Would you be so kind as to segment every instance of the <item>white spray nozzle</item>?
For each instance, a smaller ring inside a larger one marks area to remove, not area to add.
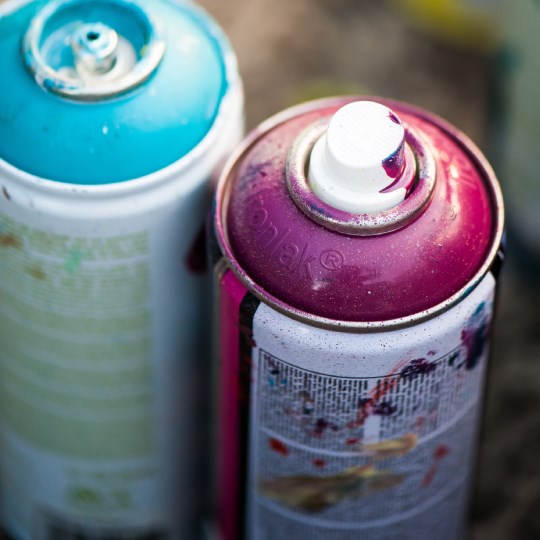
[[[378,103],[367,101],[360,101],[346,105],[336,112],[330,122],[327,132],[317,142],[312,151],[309,168],[309,182],[312,189],[319,198],[334,208],[353,213],[366,213],[379,212],[394,207],[406,198],[406,188],[400,188],[386,192],[382,192],[394,183],[401,174],[404,166],[404,152],[405,130],[401,122],[389,108]]]

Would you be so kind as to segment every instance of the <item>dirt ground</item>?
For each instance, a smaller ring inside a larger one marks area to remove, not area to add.
[[[359,93],[380,95],[408,101],[431,110],[457,125],[489,154],[487,125],[490,65],[489,56],[439,40],[419,29],[394,9],[389,1],[349,0],[201,0],[202,4],[221,22],[237,51],[246,89],[248,128],[286,106],[309,98],[342,93]],[[471,522],[471,540],[531,540],[540,538],[540,374],[540,311],[537,307],[540,294],[530,287],[515,270],[517,266],[510,253],[510,260],[503,277],[495,334],[477,494]]]

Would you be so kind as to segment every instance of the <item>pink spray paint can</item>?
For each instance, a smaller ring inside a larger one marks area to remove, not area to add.
[[[216,266],[218,323],[216,340],[220,359],[219,527],[221,540],[356,540],[455,540],[463,538],[476,448],[497,277],[502,259],[503,204],[497,180],[481,153],[462,133],[431,114],[400,102],[346,98],[318,101],[288,110],[265,123],[246,140],[224,172],[217,194],[215,229],[220,252]]]

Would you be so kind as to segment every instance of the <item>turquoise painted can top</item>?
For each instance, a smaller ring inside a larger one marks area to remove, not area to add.
[[[220,107],[236,76],[234,54],[220,28],[202,10],[187,2],[174,0],[64,0],[15,2],[5,4],[0,14],[0,159],[21,170],[44,179],[83,185],[100,185],[121,182],[145,176],[171,165],[191,152],[207,135],[220,113]]]

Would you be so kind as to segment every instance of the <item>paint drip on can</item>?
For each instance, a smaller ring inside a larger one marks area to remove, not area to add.
[[[282,113],[253,132],[225,169],[218,188],[214,226],[220,252],[215,255],[218,329],[216,334],[221,366],[220,429],[219,527],[223,540],[277,538],[410,540],[418,538],[457,540],[463,535],[473,466],[496,283],[502,257],[503,206],[499,186],[486,160],[463,134],[427,112],[395,101],[346,98],[316,101]]]
[[[239,140],[243,129],[243,96],[234,53],[222,31],[208,15],[193,4],[179,0],[7,0],[0,7],[0,70],[3,82],[0,97],[0,427],[1,525],[16,540],[55,538],[195,538],[205,477],[200,458],[208,453],[205,412],[207,408],[208,350],[206,335],[208,274],[200,264],[201,232],[210,192],[210,181]]]

